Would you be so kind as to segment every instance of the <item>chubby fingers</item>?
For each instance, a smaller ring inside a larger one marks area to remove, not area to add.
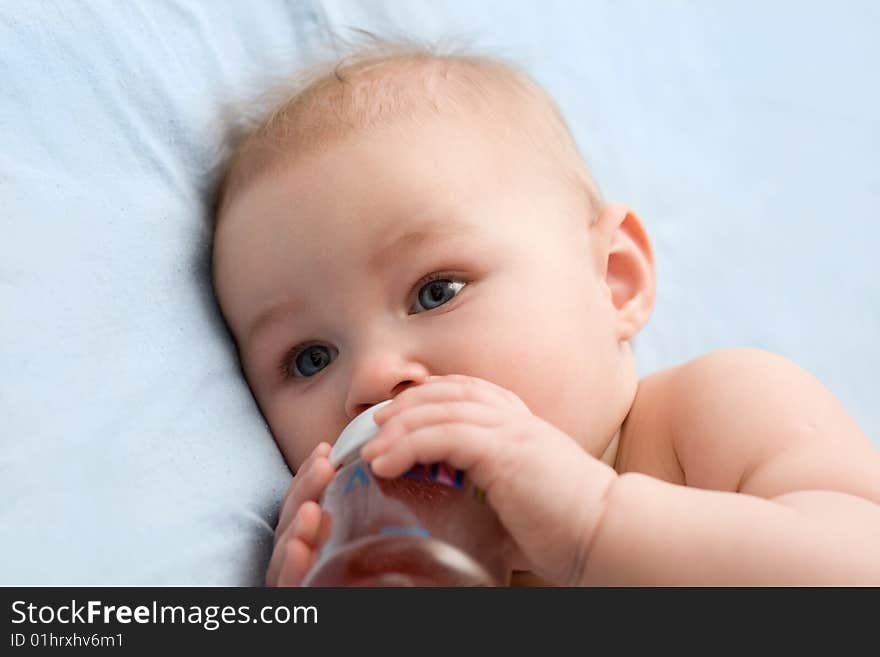
[[[362,457],[371,464],[371,468],[377,476],[390,478],[401,475],[417,463],[427,464],[441,462],[458,469],[466,470],[476,485],[488,491],[497,476],[499,466],[503,466],[504,459],[500,457],[504,446],[496,427],[495,409],[475,404],[462,407],[466,402],[458,402],[459,414],[453,419],[442,405],[426,405],[402,414],[381,431],[361,452]]]
[[[416,405],[444,401],[467,401],[480,402],[497,407],[519,406],[527,411],[525,404],[512,392],[486,380],[464,375],[451,374],[439,376],[431,376],[422,384],[408,388],[396,396],[393,402],[375,412],[373,418],[377,424],[381,425],[396,415]]]
[[[318,557],[320,549],[329,536],[331,528],[331,517],[315,501],[307,501],[302,504],[288,528],[277,542],[267,571],[266,582],[268,586],[300,585]]]
[[[361,455],[367,460],[371,460],[384,452],[404,435],[429,426],[447,423],[468,423],[483,427],[497,426],[502,419],[502,411],[493,406],[473,401],[445,401],[423,403],[405,408],[394,415],[386,418],[380,426],[380,430],[362,450]]]
[[[335,470],[328,459],[331,447],[327,442],[321,442],[303,463],[293,480],[281,508],[275,534],[277,543],[278,537],[284,533],[304,502],[309,501],[318,502],[324,490],[334,476]]]

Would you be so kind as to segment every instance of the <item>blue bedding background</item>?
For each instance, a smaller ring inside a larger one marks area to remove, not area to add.
[[[271,548],[273,522],[290,477],[239,372],[233,347],[214,304],[209,282],[207,193],[229,99],[258,92],[263,81],[300,66],[346,26],[431,39],[459,37],[520,63],[557,98],[607,199],[628,203],[641,215],[656,248],[658,292],[655,314],[635,345],[642,375],[727,345],[754,346],[781,353],[807,368],[835,393],[878,447],[880,434],[876,373],[880,367],[880,265],[875,255],[880,241],[880,90],[875,80],[880,59],[880,12],[873,3],[848,1],[822,7],[801,3],[437,1],[84,1],[5,0],[0,6],[0,546],[0,584],[260,584]]]

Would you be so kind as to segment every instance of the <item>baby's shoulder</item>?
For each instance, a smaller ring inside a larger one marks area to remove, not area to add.
[[[842,488],[857,461],[875,459],[878,453],[836,399],[815,377],[784,357],[758,349],[732,348],[713,352],[642,379],[632,412],[635,430],[652,418],[653,438],[630,436],[631,451],[642,453],[665,446],[679,468],[681,483],[701,488],[743,492],[769,497],[802,487]]]

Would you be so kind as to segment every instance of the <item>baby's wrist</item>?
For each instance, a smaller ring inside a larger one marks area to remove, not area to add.
[[[619,478],[619,474],[611,467],[592,457],[588,456],[585,460],[585,471],[581,479],[580,497],[582,501],[573,561],[563,582],[567,586],[580,586],[584,584],[584,579],[592,549],[601,530],[608,506],[611,491]]]

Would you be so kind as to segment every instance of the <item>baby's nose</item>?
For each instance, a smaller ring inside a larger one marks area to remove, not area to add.
[[[346,416],[352,419],[370,407],[381,402],[395,397],[408,388],[423,382],[429,377],[428,368],[416,358],[401,353],[401,349],[375,349],[365,356],[357,360],[351,372],[345,407]]]
[[[402,392],[407,389],[414,386],[419,385],[419,383],[415,381],[411,380],[407,380],[399,383],[395,386],[389,398],[394,398]]]

